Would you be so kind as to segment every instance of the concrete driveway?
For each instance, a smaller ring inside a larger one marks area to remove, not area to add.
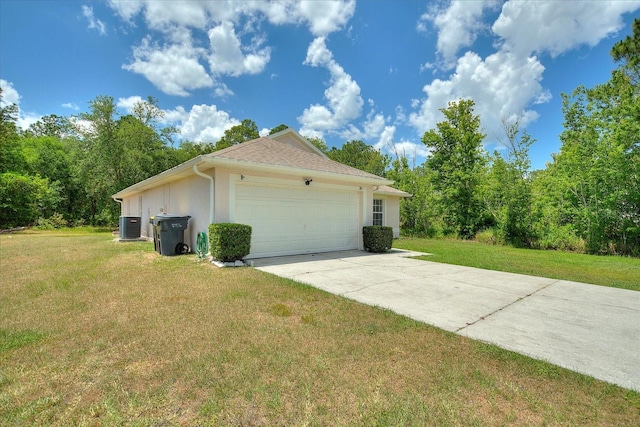
[[[640,392],[640,292],[566,281],[416,260],[407,257],[424,254],[393,249],[390,253],[377,254],[355,251],[271,258],[254,260],[254,267],[260,270],[308,284],[331,293],[374,306],[378,306],[455,333],[487,342]]]

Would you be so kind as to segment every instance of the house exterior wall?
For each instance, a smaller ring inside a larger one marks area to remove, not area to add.
[[[152,226],[149,221],[150,217],[162,213],[186,216],[187,215],[192,217],[189,221],[188,228],[185,232],[185,243],[191,247],[195,244],[198,232],[203,231],[208,233],[209,217],[209,182],[204,178],[196,176],[186,178],[145,191],[123,199],[121,210],[121,216],[141,216],[141,237],[153,238]]]
[[[400,216],[399,205],[400,201],[399,197],[387,196],[380,197],[384,200],[383,204],[384,208],[383,220],[385,225],[393,228],[393,238],[399,238],[400,234]]]
[[[201,176],[194,175],[124,198],[121,207],[122,216],[141,216],[141,233],[143,237],[153,238],[153,233],[149,218],[160,213],[191,216],[188,228],[185,232],[185,243],[193,249],[197,238],[197,233],[202,231],[207,233],[210,220],[210,181]],[[214,223],[235,222],[236,192],[236,185],[266,185],[306,189],[303,177],[297,178],[282,174],[250,171],[233,170],[228,168],[218,167],[201,172],[214,177]],[[364,186],[326,179],[309,177],[313,178],[310,189],[317,189],[354,192],[358,199],[358,219],[359,227],[358,246],[362,251],[362,226],[373,224],[373,199],[384,199],[384,224],[393,228],[394,237],[399,237],[399,197],[374,194],[373,186]]]

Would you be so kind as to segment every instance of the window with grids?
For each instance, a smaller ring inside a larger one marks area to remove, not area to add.
[[[382,226],[383,224],[383,200],[381,199],[374,199],[373,202],[373,225]]]

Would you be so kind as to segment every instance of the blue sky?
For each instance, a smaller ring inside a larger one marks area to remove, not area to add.
[[[45,114],[72,115],[87,111],[89,101],[100,95],[113,96],[124,115],[138,99],[154,96],[165,113],[164,123],[179,128],[177,139],[214,142],[230,127],[249,117],[264,131],[284,123],[309,136],[322,137],[329,146],[340,146],[347,140],[360,139],[388,154],[403,153],[415,164],[422,163],[427,153],[419,139],[443,117],[438,110],[458,98],[473,98],[487,137],[484,143],[489,150],[497,149],[501,117],[517,117],[537,141],[529,151],[533,168],[543,168],[560,146],[558,136],[562,129],[561,95],[583,84],[589,87],[607,81],[614,66],[608,54],[613,43],[629,34],[631,22],[640,9],[640,1],[468,1],[440,2],[411,0],[207,1],[130,0],[122,1],[58,1],[2,0],[0,4],[0,77],[4,103],[16,103],[20,109],[19,125],[27,126]]]

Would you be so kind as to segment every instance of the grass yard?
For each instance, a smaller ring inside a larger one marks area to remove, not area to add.
[[[505,246],[496,246],[470,241],[439,239],[402,238],[394,241],[393,247],[432,254],[418,259],[516,273],[574,281],[633,290],[640,290],[640,259],[627,257],[589,255],[555,251],[521,249]]]
[[[357,426],[389,425],[434,426],[553,425],[640,426],[640,394],[407,319],[384,310],[363,305],[252,269],[217,269],[209,264],[196,262],[195,256],[163,257],[156,254],[151,243],[114,243],[110,234],[45,232],[0,236],[0,425],[68,425]]]

